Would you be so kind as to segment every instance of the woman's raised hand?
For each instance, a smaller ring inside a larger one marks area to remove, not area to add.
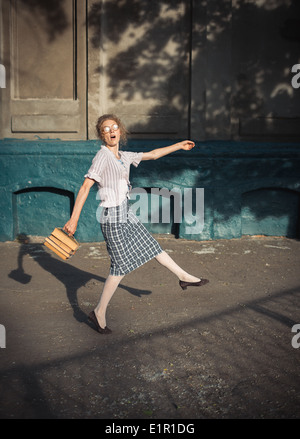
[[[193,141],[188,140],[184,140],[184,141],[178,143],[181,145],[181,149],[186,150],[190,150],[194,148],[195,144]]]

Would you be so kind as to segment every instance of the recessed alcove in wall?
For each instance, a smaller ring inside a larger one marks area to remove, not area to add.
[[[242,235],[257,235],[280,236],[284,236],[292,238],[300,238],[300,193],[292,190],[279,188],[263,188],[244,193],[242,196],[242,207],[241,211],[242,227]]]
[[[178,238],[179,232],[179,223],[175,219],[175,206],[177,207],[177,211],[182,205],[178,206],[178,196],[181,204],[181,193],[176,194],[164,188],[153,188],[147,187],[141,188],[137,187],[132,190],[130,197],[130,202],[131,208],[150,233],[167,234],[171,234]]]
[[[24,234],[34,236],[46,236],[50,234],[55,227],[63,226],[70,216],[74,203],[74,196],[73,192],[58,188],[52,187],[35,187],[19,190],[13,193],[13,208],[14,238],[19,234]]]

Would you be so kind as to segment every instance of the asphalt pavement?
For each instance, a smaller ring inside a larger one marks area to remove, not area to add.
[[[55,419],[154,420],[164,420],[260,418],[300,418],[300,241],[281,237],[245,237],[236,240],[188,241],[158,234],[157,240],[176,262],[192,274],[210,279],[208,285],[181,290],[173,274],[153,260],[126,276],[113,297],[108,309],[107,324],[113,331],[110,335],[99,335],[86,317],[96,305],[109,270],[109,260],[104,243],[84,243],[70,260],[64,261],[47,249],[40,238],[28,238],[20,241],[0,243],[1,266],[0,319],[0,381],[0,419]]]

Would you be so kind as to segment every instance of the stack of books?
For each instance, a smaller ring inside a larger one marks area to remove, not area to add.
[[[55,228],[51,235],[45,239],[44,245],[46,246],[63,259],[65,260],[70,258],[75,253],[79,246],[78,242],[76,240],[73,236],[70,236],[60,228]]]

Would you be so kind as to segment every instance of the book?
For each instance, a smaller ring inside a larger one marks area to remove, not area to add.
[[[44,244],[46,246],[59,256],[63,259],[65,260],[68,258],[64,255],[59,251],[55,249],[52,245],[45,241]]]
[[[52,235],[45,239],[49,239],[58,246],[69,254],[70,252],[74,253],[74,249],[73,251],[69,246],[65,244],[54,236],[53,237],[53,233]]]
[[[77,250],[78,246],[79,246],[76,240],[61,229],[56,227],[52,233],[53,236],[57,238],[61,241],[67,245],[73,250]]]
[[[79,246],[78,242],[77,242],[73,236],[70,236],[60,228],[55,228],[51,235],[45,238],[44,245],[47,247],[63,259],[65,260],[71,257],[75,253]]]
[[[54,242],[53,242],[51,238],[47,237],[45,240],[45,242],[46,242],[56,249],[58,251],[63,254],[66,258],[70,257],[72,253],[73,252],[69,250],[69,251],[64,250],[61,246],[58,245]]]

